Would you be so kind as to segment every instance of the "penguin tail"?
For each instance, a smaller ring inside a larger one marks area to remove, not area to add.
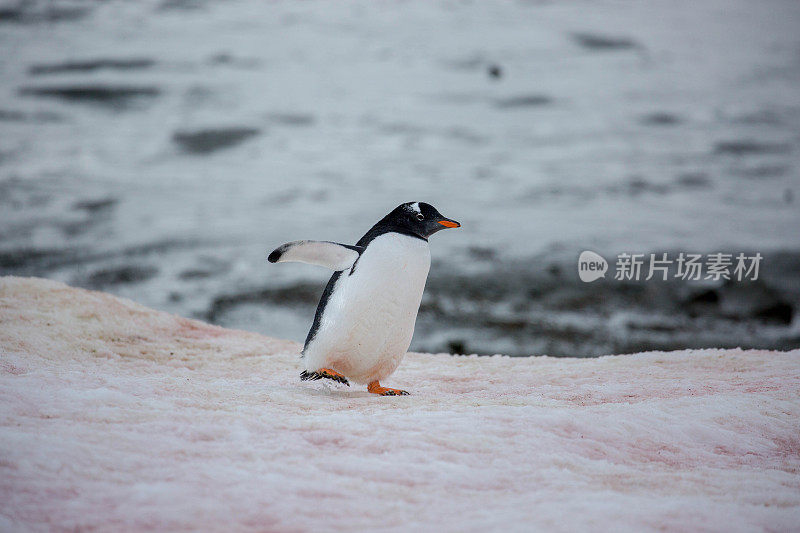
[[[310,372],[305,370],[301,372],[300,377],[301,381],[328,379],[350,386],[349,382],[345,376],[333,370],[324,368],[317,371]]]

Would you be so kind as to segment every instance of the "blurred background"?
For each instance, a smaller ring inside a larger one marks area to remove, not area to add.
[[[464,226],[431,238],[433,264],[411,349],[460,353],[582,356],[689,347],[800,347],[800,4],[796,0],[480,1],[352,2],[0,0],[0,275],[41,276],[125,296],[148,306],[230,327],[303,341],[329,272],[316,266],[267,264],[265,255],[282,242],[308,238],[353,243],[376,221],[402,201],[427,201]],[[613,263],[618,253],[762,253],[757,282],[614,281]],[[576,276],[580,251],[597,251],[613,264],[607,277],[587,285]]]

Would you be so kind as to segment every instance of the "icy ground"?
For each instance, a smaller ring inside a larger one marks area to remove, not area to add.
[[[412,390],[412,397],[378,398],[359,388],[298,382],[297,344],[184,319],[102,293],[74,289],[53,281],[4,277],[0,286],[0,530],[281,530],[484,531],[488,530],[716,531],[792,530],[800,521],[800,352],[713,350],[644,353],[588,359],[465,357],[411,353],[387,384]]]
[[[791,347],[800,345],[800,280],[800,188],[800,4],[794,0],[644,0],[633,3],[608,0],[490,2],[293,2],[173,0],[142,1],[0,0],[0,274],[34,275],[113,292],[157,309],[302,341],[328,274],[313,268],[270,268],[265,254],[279,243],[307,237],[354,243],[374,221],[400,202],[425,199],[464,224],[462,231],[437,235],[432,244],[435,266],[414,346],[418,349],[587,355],[691,346]],[[747,306],[718,288],[671,287],[577,282],[574,260],[586,248],[612,257],[621,252],[763,252],[766,289],[754,287]],[[504,268],[492,293],[482,293],[488,275]]]

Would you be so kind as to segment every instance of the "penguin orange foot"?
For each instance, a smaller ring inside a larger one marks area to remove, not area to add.
[[[385,387],[381,386],[378,380],[371,382],[368,386],[368,390],[370,393],[377,394],[385,396],[395,396],[410,395],[408,391],[403,390]]]
[[[325,378],[350,386],[349,383],[345,376],[333,370],[325,368],[323,368],[317,371],[309,372],[304,370],[300,376],[302,381],[309,380],[317,380]]]

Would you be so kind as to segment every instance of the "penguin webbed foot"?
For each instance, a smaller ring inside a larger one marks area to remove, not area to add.
[[[384,392],[380,393],[380,395],[385,396],[409,396],[410,394],[409,392],[404,390],[398,389],[392,389],[390,388]]]
[[[375,381],[368,384],[368,391],[371,393],[380,395],[385,396],[407,396],[411,394],[404,390],[385,387],[380,385],[379,381]]]
[[[317,371],[310,372],[305,370],[301,372],[300,377],[302,381],[312,380],[327,379],[350,386],[349,382],[345,376],[333,370],[324,368]]]

